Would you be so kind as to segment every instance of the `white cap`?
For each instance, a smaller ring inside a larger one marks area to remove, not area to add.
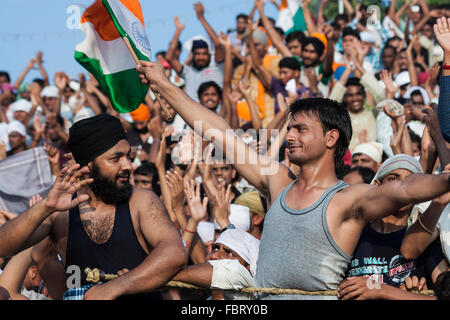
[[[410,75],[408,71],[403,71],[398,74],[397,75],[394,82],[395,82],[396,85],[401,86],[408,84],[411,82],[410,77]]]
[[[235,227],[243,230],[246,231],[250,229],[250,211],[248,207],[240,205],[235,204],[231,204],[230,207],[230,212],[229,219],[230,223],[234,225]],[[220,230],[221,228],[218,224],[216,220],[214,220],[215,229],[216,229]]]
[[[44,88],[43,89],[41,92],[41,97],[50,97],[57,98],[58,96],[59,89],[55,86],[48,86]]]
[[[25,99],[20,99],[10,105],[10,109],[12,113],[19,111],[23,111],[27,113],[31,110],[32,106],[32,103]]]
[[[352,155],[356,154],[361,153],[365,154],[375,161],[378,164],[382,162],[383,146],[383,144],[376,142],[368,142],[370,143],[365,143],[357,145],[354,150],[352,154]]]
[[[197,228],[197,232],[201,239],[204,244],[208,243],[209,242],[214,241],[214,237],[215,233],[214,224],[210,222],[202,221],[200,221]]]
[[[430,98],[428,93],[423,87],[417,86],[411,86],[413,87],[409,87],[403,96],[404,99],[410,99],[411,97],[411,93],[417,90],[419,90],[422,96],[424,101],[424,105],[428,105],[430,101]]]
[[[72,80],[71,82],[70,80],[69,86],[72,90],[77,91],[81,90],[80,89],[80,83],[77,81]]]
[[[8,135],[12,133],[12,132],[16,132],[20,134],[21,136],[25,137],[26,135],[26,129],[24,125],[20,122],[16,120],[14,120],[8,123]]]

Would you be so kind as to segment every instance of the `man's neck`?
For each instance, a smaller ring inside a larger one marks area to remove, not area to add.
[[[375,221],[372,223],[371,227],[376,231],[380,233],[387,234],[398,231],[406,227],[409,214],[410,210],[404,210]]]
[[[335,173],[335,166],[333,161],[330,165],[330,160],[326,158],[323,158],[313,162],[300,165],[300,172],[298,178],[298,180],[305,189],[316,188],[328,188],[333,185],[337,183],[338,180]]]

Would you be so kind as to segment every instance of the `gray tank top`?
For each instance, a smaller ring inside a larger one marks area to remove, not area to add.
[[[270,208],[265,217],[263,231],[260,244],[255,280],[258,287],[271,288],[281,288],[300,289],[308,291],[336,290],[339,284],[343,279],[351,257],[338,247],[332,238],[326,220],[326,212],[330,201],[335,194],[348,186],[345,182],[340,181],[325,191],[318,201],[311,206],[301,210],[295,210],[287,206],[285,199],[287,193],[295,182],[294,181],[282,191]],[[333,296],[287,295],[260,295],[260,299],[338,299]]]

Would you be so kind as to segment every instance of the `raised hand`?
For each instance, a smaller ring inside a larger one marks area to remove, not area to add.
[[[166,172],[166,180],[169,186],[170,191],[171,195],[172,209],[178,208],[182,208],[184,204],[184,198],[183,179],[177,171],[173,169],[170,169],[172,170]]]
[[[395,93],[398,91],[399,88],[400,87],[395,85],[392,79],[392,75],[390,71],[386,70],[382,70],[380,76],[380,78],[385,85],[386,97],[389,98],[393,98]]]
[[[36,55],[36,57],[35,61],[38,65],[42,65],[43,61],[43,55],[42,51],[38,51]]]
[[[450,53],[450,18],[440,17],[442,18],[437,19],[436,24],[433,26],[436,39],[445,52]]]
[[[227,48],[231,48],[231,45],[232,47],[231,41],[228,35],[222,32],[221,32],[218,34],[218,38],[220,42],[223,46]]]
[[[43,199],[38,193],[37,195],[35,195],[31,198],[29,200],[29,207],[31,207],[35,205],[37,203]]]
[[[194,4],[194,9],[196,13],[198,19],[200,19],[204,18],[204,7],[202,3],[200,2],[198,2]]]
[[[175,26],[178,31],[181,31],[185,29],[186,25],[185,23],[183,24],[181,24],[178,16],[175,16],[174,19]]]
[[[66,86],[68,83],[68,76],[63,72],[56,72],[54,78],[54,82],[57,88],[62,91]]]
[[[83,194],[74,199],[71,198],[75,193],[84,187],[93,182],[93,178],[86,178],[85,175],[89,173],[89,168],[86,166],[80,169],[79,163],[68,167],[63,168],[60,175],[56,179],[45,200],[45,205],[53,211],[65,211],[70,209],[89,199],[88,194]]]
[[[191,179],[189,182],[184,181],[184,193],[190,210],[191,218],[196,221],[200,221],[207,216],[207,208],[208,198],[204,197],[202,202],[200,195],[200,183]]]

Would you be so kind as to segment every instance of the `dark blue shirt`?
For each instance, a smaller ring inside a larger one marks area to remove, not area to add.
[[[428,288],[432,288],[431,275],[435,267],[444,259],[439,238],[436,239],[417,259],[407,260],[400,254],[400,247],[407,229],[406,227],[398,231],[387,234],[379,233],[368,224],[364,229],[346,273],[346,277],[357,276],[372,276],[373,280],[393,286],[398,287],[404,282],[407,277],[417,276],[418,278],[425,277],[427,281]]]
[[[450,76],[440,76],[440,92],[438,106],[438,117],[442,134],[444,138],[447,142],[450,142]]]

